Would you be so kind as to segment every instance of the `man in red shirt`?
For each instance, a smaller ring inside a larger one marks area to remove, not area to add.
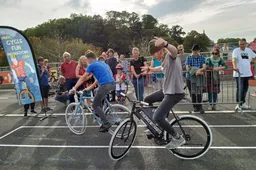
[[[63,57],[64,61],[61,65],[61,70],[62,74],[66,79],[66,87],[68,91],[70,90],[76,85],[77,81],[75,70],[76,70],[77,64],[74,60],[71,60],[71,56],[70,53],[66,52],[64,52]],[[70,94],[69,97],[70,103],[71,103],[75,102],[74,95],[75,94]]]

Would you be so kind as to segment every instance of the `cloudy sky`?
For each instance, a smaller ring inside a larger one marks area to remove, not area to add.
[[[155,17],[162,23],[167,24],[170,26],[177,24],[182,26],[186,32],[193,30],[194,29],[201,33],[204,29],[208,36],[215,41],[219,38],[234,37],[244,37],[251,41],[256,35],[256,0],[0,0],[0,25],[6,25],[15,27],[22,30],[30,27],[34,27],[37,25],[50,19],[65,17],[69,17],[71,13],[81,13],[89,15],[97,14],[104,15],[106,11],[112,10],[121,11],[125,10],[129,12],[136,12],[141,15],[148,13]]]

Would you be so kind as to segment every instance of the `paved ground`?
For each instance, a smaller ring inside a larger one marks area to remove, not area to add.
[[[147,139],[144,133],[144,127],[140,127],[134,145],[135,146],[125,158],[117,162],[110,159],[108,155],[108,146],[111,136],[108,134],[102,134],[97,132],[98,127],[91,123],[84,134],[80,136],[73,134],[67,127],[63,116],[60,115],[56,118],[52,118],[42,121],[38,118],[34,117],[23,118],[23,109],[18,106],[13,90],[7,91],[0,91],[0,165],[0,169],[9,170],[17,169],[24,170],[28,169],[32,170],[45,169],[49,170],[76,169],[101,169],[105,170],[114,169],[127,169],[131,170],[136,169],[140,170],[144,169],[153,170],[167,170],[171,169],[180,170],[186,169],[197,170],[213,169],[222,170],[230,169],[235,170],[250,170],[256,168],[256,139],[255,135],[256,121],[256,116],[254,112],[241,114],[239,113],[224,113],[220,111],[215,114],[210,114],[198,115],[211,125],[213,136],[213,141],[212,146],[208,153],[198,160],[188,161],[180,160],[172,155],[165,149],[155,147],[153,141]],[[50,106],[55,109],[53,113],[62,113],[65,107],[52,101]],[[185,106],[181,105],[176,108],[177,111]],[[41,111],[38,107],[37,111]]]

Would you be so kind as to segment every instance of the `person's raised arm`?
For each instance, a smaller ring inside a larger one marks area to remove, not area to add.
[[[162,48],[166,47],[166,48],[169,52],[170,53],[170,57],[174,59],[177,57],[178,51],[176,47],[170,44],[165,40],[161,38],[156,37],[156,40],[155,45],[158,47],[164,47]]]

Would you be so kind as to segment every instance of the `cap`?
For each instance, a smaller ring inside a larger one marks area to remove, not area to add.
[[[192,51],[195,51],[200,50],[200,46],[198,44],[194,44],[192,48]]]

